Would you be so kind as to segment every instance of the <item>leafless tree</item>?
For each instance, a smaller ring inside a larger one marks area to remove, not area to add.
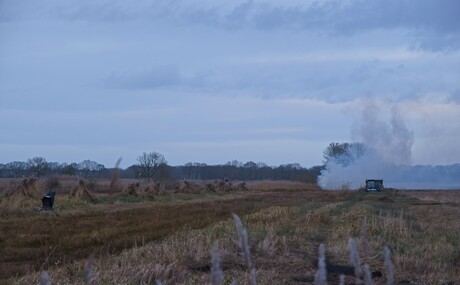
[[[349,143],[334,143],[334,142],[329,144],[329,145],[323,152],[324,163],[326,164],[331,161],[338,164],[343,166],[347,166],[360,158],[366,152],[366,148],[365,144],[357,142]]]
[[[157,172],[166,166],[167,162],[162,154],[155,152],[145,153],[145,152],[137,158],[137,159],[140,172],[139,175],[140,177],[152,180]]]
[[[45,158],[41,157],[32,157],[34,158],[29,158],[27,161],[27,165],[31,172],[34,177],[40,177],[46,169],[48,166],[48,164]]]

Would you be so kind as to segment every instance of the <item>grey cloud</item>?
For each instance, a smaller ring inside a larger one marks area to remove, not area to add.
[[[421,31],[414,32],[414,39],[418,39],[412,43],[411,48],[418,50],[423,50],[437,52],[441,51],[446,52],[451,52],[460,49],[460,33],[439,33],[433,30],[428,32],[419,32]]]
[[[308,7],[280,7],[263,5],[250,1],[235,8],[224,23],[233,26],[238,22],[240,26],[247,25],[264,29],[270,29],[282,27],[288,27],[296,29],[323,30],[337,36],[352,35],[356,33],[382,29],[387,30],[400,29],[407,30],[408,35],[413,39],[412,46],[416,48],[436,51],[456,49],[460,43],[460,21],[458,21],[458,11],[460,11],[460,2],[455,0],[441,1],[430,0],[422,1],[411,0],[377,1],[369,1],[358,0],[344,4],[340,4],[334,1],[318,2]]]
[[[103,81],[105,86],[110,88],[133,89],[153,89],[165,87],[198,87],[203,85],[205,78],[205,74],[194,74],[190,76],[183,75],[176,67],[170,66],[162,66],[139,72],[120,74],[113,74],[105,79]]]
[[[331,102],[342,102],[357,99],[363,97],[379,97],[384,96],[389,99],[397,101],[419,98],[428,93],[437,93],[454,94],[459,85],[452,81],[445,85],[449,80],[445,77],[439,75],[448,72],[434,70],[420,74],[419,69],[426,69],[432,66],[431,60],[414,66],[410,63],[390,62],[383,62],[375,60],[342,64],[334,62],[329,63],[321,62],[317,63],[286,65],[246,65],[223,68],[217,67],[202,71],[198,70],[186,74],[176,67],[172,66],[157,67],[138,72],[118,73],[111,75],[104,80],[104,86],[111,88],[139,90],[147,89],[170,88],[193,89],[206,92],[220,94],[224,90],[230,94],[241,92],[267,98],[285,97],[317,98]]]
[[[87,0],[69,1],[44,0],[39,2],[33,1],[7,1],[2,2],[1,7],[0,20],[28,19],[32,18],[92,21],[122,21],[133,20],[156,21],[161,20],[174,22],[185,25],[195,24],[234,29],[243,28],[266,29],[286,28],[324,32],[336,36],[347,36],[368,31],[379,30],[404,30],[412,41],[408,44],[413,48],[433,51],[447,51],[460,48],[460,21],[458,21],[458,11],[460,11],[460,1],[454,0],[439,1],[435,0],[392,0],[388,1],[380,0],[376,1],[358,0],[344,2],[328,1],[318,1],[308,5],[294,5],[276,1],[270,4],[253,1],[248,1],[237,4],[230,8],[224,9],[212,2],[205,4],[191,4],[181,0],[173,1],[136,1],[135,6],[131,2],[116,0],[105,0],[91,1]]]
[[[456,90],[452,92],[452,101],[457,102],[455,103],[460,103],[460,89],[456,89]]]

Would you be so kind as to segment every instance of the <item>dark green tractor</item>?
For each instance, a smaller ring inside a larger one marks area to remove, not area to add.
[[[374,179],[367,179],[366,182],[365,189],[363,189],[367,192],[379,192],[383,190],[384,190],[383,181],[384,180]]]

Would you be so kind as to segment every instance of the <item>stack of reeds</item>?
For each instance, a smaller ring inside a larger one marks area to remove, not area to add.
[[[72,190],[71,195],[72,196],[79,199],[87,200],[91,200],[95,199],[95,195],[92,193],[90,191],[86,186],[84,181],[82,180],[80,180],[77,187],[76,187]]]

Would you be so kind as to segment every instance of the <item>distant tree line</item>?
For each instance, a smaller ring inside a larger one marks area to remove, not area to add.
[[[111,172],[108,168],[107,170],[104,165],[90,160],[85,160],[79,163],[68,163],[48,162],[44,157],[36,157],[28,159],[26,162],[20,161],[15,161],[4,164],[0,163],[0,178],[10,178],[27,177],[31,176],[36,177],[40,177],[56,175],[60,175],[77,176],[91,178],[100,178],[104,177]]]
[[[120,169],[119,174],[121,178],[130,178],[132,179],[143,178],[156,181],[163,180],[177,179],[200,180],[217,180],[227,178],[233,180],[291,180],[315,183],[317,177],[320,173],[322,166],[317,166],[310,168],[305,168],[296,163],[276,166],[269,166],[263,163],[231,161],[225,164],[219,165],[208,165],[204,163],[186,163],[185,165],[173,166],[168,165],[163,155],[155,152],[150,153],[144,153],[137,158],[138,163],[131,166],[125,169]],[[102,164],[89,160],[85,160],[79,163],[66,163],[48,162],[44,157],[34,157],[24,162],[20,161],[15,161],[4,164],[0,163],[0,178],[42,177],[51,176],[76,176],[84,178],[109,178],[114,168],[107,168]]]
[[[235,160],[219,165],[208,165],[204,163],[188,163],[178,166],[170,166],[163,155],[157,152],[145,152],[137,157],[137,163],[125,169],[118,169],[120,178],[145,179],[152,181],[162,181],[172,179],[211,180],[228,178],[234,180],[289,180],[316,183],[318,177],[325,165],[306,168],[296,163],[271,166],[261,162],[256,163],[251,161],[245,163]],[[113,168],[106,168],[103,164],[90,160],[85,160],[79,163],[67,163],[49,162],[43,157],[33,157],[24,162],[20,161],[15,161],[4,164],[0,163],[0,178],[37,177],[60,175],[75,176],[86,178],[106,178],[112,175]],[[365,150],[365,146],[360,143],[332,143],[323,151],[324,165],[331,161],[346,166],[361,156]]]
[[[176,177],[182,177],[185,179],[202,179],[206,180],[211,179],[226,178],[234,180],[265,180],[269,179],[274,180],[292,180],[316,183],[316,178],[320,173],[322,167],[319,166],[310,168],[305,168],[297,164],[286,164],[278,166],[269,166],[264,163],[256,163],[251,161],[244,163],[237,161],[232,161],[222,165],[208,165],[201,163],[188,163],[182,166],[178,166],[171,170],[171,174]]]
[[[324,165],[306,168],[296,163],[271,166],[261,162],[257,163],[250,161],[245,163],[234,160],[220,165],[208,165],[204,163],[188,163],[178,166],[170,166],[163,155],[157,152],[143,153],[137,157],[137,163],[125,169],[117,169],[120,178],[145,179],[152,181],[159,181],[183,179],[192,180],[216,180],[225,179],[249,181],[254,180],[289,180],[316,183],[321,171],[325,169],[325,165],[331,162],[346,167],[355,162],[366,152],[366,146],[361,143],[336,143],[332,142],[323,152]],[[0,163],[0,178],[44,177],[49,176],[76,176],[84,178],[111,178],[114,168],[107,168],[102,164],[88,159],[78,163],[68,163],[48,162],[44,157],[34,157],[24,161],[15,161],[4,164]],[[403,181],[414,181],[418,182],[431,181],[437,181],[446,183],[460,180],[460,164],[436,166],[425,165],[411,166],[397,166]]]

